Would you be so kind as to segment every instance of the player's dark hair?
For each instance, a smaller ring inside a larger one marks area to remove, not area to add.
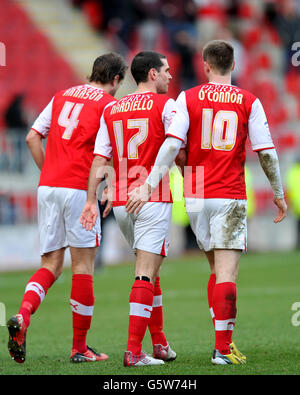
[[[161,59],[166,59],[166,56],[157,52],[153,51],[141,51],[133,58],[131,66],[131,72],[134,79],[137,84],[142,82],[146,82],[148,78],[148,74],[151,69],[154,68],[159,72],[161,67],[164,65]]]
[[[205,61],[210,65],[212,69],[218,71],[222,75],[224,75],[231,71],[234,59],[234,51],[233,46],[229,43],[225,41],[219,40],[214,40],[207,43],[204,47],[202,53],[204,62]]]
[[[113,81],[116,76],[119,75],[119,79],[120,81],[124,79],[126,71],[128,67],[127,67],[123,58],[117,53],[112,52],[100,56],[95,59],[93,66],[92,73],[89,78],[88,77],[89,82],[93,82],[105,84]]]

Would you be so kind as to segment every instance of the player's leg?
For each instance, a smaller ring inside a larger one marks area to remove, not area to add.
[[[168,245],[168,233],[171,214],[171,205],[158,203],[147,203],[138,215],[128,215],[125,209],[117,208],[114,211],[116,219],[122,231],[136,254],[135,280],[130,293],[130,308],[128,342],[127,351],[125,352],[124,361],[124,366],[139,366],[133,361],[137,361],[141,366],[143,363],[140,359],[144,354],[142,351],[142,341],[150,321],[153,309],[153,304],[155,288],[155,283],[157,292],[161,294],[159,283],[159,279],[160,267],[163,260],[163,257],[167,255]],[[144,364],[161,364],[162,360],[148,357]],[[159,326],[162,326],[162,316],[161,314]]]
[[[243,250],[246,245],[246,202],[227,199],[186,199],[186,206],[192,228],[195,234],[199,247],[205,251],[211,268],[211,275],[208,284],[207,289],[209,305],[213,320],[224,321],[219,308],[216,318],[216,313],[214,304],[215,300],[215,295],[221,295],[224,299],[224,291],[228,282],[228,287],[231,292],[231,311],[234,312],[234,306],[236,306],[236,288],[235,281],[238,269],[238,262],[242,251],[237,251],[237,255],[233,252],[234,256],[231,266],[224,269],[220,262],[220,255],[222,264],[222,249]],[[231,344],[222,347],[226,349],[225,351],[237,355],[239,362],[229,360],[227,361],[223,360],[219,363],[241,363],[245,362],[245,358],[236,348],[231,339]],[[216,328],[214,323],[216,336],[223,334],[220,330],[220,322]],[[227,331],[226,327],[227,341],[229,341],[232,334],[232,330]],[[229,320],[227,323],[231,330],[232,324]],[[217,285],[217,269],[218,271],[218,283],[226,285]],[[235,322],[236,311],[233,317]],[[225,258],[224,262],[226,266],[227,261]],[[216,266],[216,255],[218,262]],[[224,274],[225,269],[226,276]]]
[[[142,351],[142,342],[144,337],[151,317],[154,293],[154,288],[155,276],[162,262],[162,256],[145,251],[137,249],[136,254],[135,280],[132,286],[129,299],[130,311],[129,315],[128,336],[127,348],[124,357],[124,365],[127,366],[137,365],[137,361],[142,363],[146,356]],[[150,361],[151,365],[156,361]]]
[[[223,354],[228,354],[230,351],[230,345],[232,341],[232,335],[235,323],[237,310],[236,305],[236,280],[238,272],[239,261],[241,256],[241,250],[215,250],[215,259],[216,281],[213,294],[213,308],[215,316],[216,348]]]
[[[64,260],[65,247],[67,246],[63,215],[63,202],[56,188],[43,186],[38,188],[38,224],[40,244],[41,268],[32,276],[27,284],[21,305],[20,312],[23,316],[25,324],[28,328],[30,321],[30,317],[37,309],[39,305],[44,298],[49,288],[61,273]]]
[[[225,356],[230,359],[232,363],[242,363],[240,359],[233,354],[230,346],[232,343],[232,334],[234,329],[236,318],[237,309],[236,306],[236,280],[238,272],[239,261],[241,256],[242,250],[215,250],[215,259],[216,281],[213,294],[213,309],[215,316],[215,350],[212,362],[215,363],[221,363],[224,361],[227,363],[222,356]]]
[[[30,279],[26,286],[19,313],[8,321],[8,327],[10,335],[8,346],[11,354],[17,362],[25,362],[25,349],[27,329],[30,323],[30,317],[36,311],[43,300],[48,290],[59,275],[62,269],[64,254],[64,250],[67,244],[66,243],[62,212],[62,203],[60,198],[57,194],[56,188],[43,186],[38,188],[38,194],[37,198],[38,208],[38,223],[40,243],[40,251],[42,266]]]
[[[162,293],[160,283],[160,267],[156,274],[155,272],[154,293],[152,311],[148,327],[151,337],[153,346],[158,345],[167,346],[167,341],[165,335],[163,331],[163,312],[162,297]]]
[[[71,258],[72,262],[72,283],[70,299],[70,304],[72,312],[73,332],[72,350],[70,358],[71,362],[88,362],[108,360],[107,354],[97,352],[89,347],[87,344],[87,335],[90,328],[93,315],[94,303],[93,272],[94,274],[94,263],[97,251],[97,247],[82,248],[70,247]]]
[[[172,204],[160,203],[148,203],[147,206],[138,218],[135,224],[135,246],[139,247],[152,252],[162,257],[161,263],[163,262],[163,258],[167,256],[168,252]],[[163,317],[162,294],[160,283],[160,278],[161,264],[155,274],[154,289],[154,293],[152,311],[148,326],[151,335],[153,347],[153,354],[154,358],[169,361],[176,359],[176,354],[171,348],[166,338],[163,328]],[[146,229],[146,235],[144,233]]]
[[[27,330],[30,324],[31,315],[35,313],[52,285],[59,276],[62,270],[64,255],[64,248],[47,253],[42,256],[42,264],[40,269],[35,272],[26,285],[25,291],[18,314],[15,315],[10,318],[7,323],[9,334],[8,348],[11,356],[16,362],[23,363],[26,357],[26,338]]]
[[[209,310],[212,318],[213,325],[214,327],[214,320],[215,322],[214,315],[213,306],[212,302],[214,289],[216,282],[215,266],[214,259],[214,251],[206,251],[205,253],[210,266],[211,272],[208,282],[207,287],[207,293]]]
[[[146,354],[143,353],[141,349],[141,342],[147,329],[147,325],[151,312],[153,300],[153,285],[150,280],[150,277],[143,274],[141,275],[145,277],[135,279],[135,280],[131,288],[129,300],[130,309],[128,331],[128,342],[123,362],[125,366],[138,366],[148,362]],[[135,253],[136,257],[136,260],[143,258],[143,251],[136,250],[134,247],[134,237],[135,215],[131,215],[126,212],[125,206],[118,206],[113,209],[115,218],[120,229],[128,243]]]
[[[213,355],[212,362],[218,364],[240,364],[246,362],[246,357],[238,351],[232,340],[232,335],[236,320],[236,280],[238,272],[239,262],[242,252],[246,247],[247,234],[246,211],[247,210],[246,201],[242,200],[222,199],[213,199],[209,202],[210,212],[210,225],[211,233],[210,248],[214,250],[216,281],[213,293],[213,309],[215,317],[215,350]]]
[[[90,328],[93,313],[94,303],[93,277],[94,269],[94,263],[101,236],[100,220],[98,216],[95,226],[91,231],[86,231],[81,225],[79,221],[82,209],[86,201],[86,191],[71,189],[64,189],[65,199],[65,207],[64,216],[67,240],[70,247],[72,266],[72,283],[70,299],[70,304],[72,312],[73,332],[73,341],[70,362],[80,362],[97,361],[107,359],[107,355],[97,353],[88,347],[86,341],[87,334]]]
[[[80,362],[100,360],[104,360],[108,358],[105,354],[100,354],[95,352],[88,347],[86,342],[87,334],[90,328],[93,314],[94,304],[93,276],[94,268],[94,262],[97,251],[97,247],[83,248],[70,247],[71,258],[72,262],[72,284],[70,300],[70,304],[72,312],[73,330],[73,340],[71,358],[71,362]]]
[[[214,262],[214,251],[209,249],[211,236],[210,231],[210,223],[209,218],[210,214],[207,206],[207,201],[204,199],[187,198],[185,201],[186,205],[186,209],[189,217],[191,227],[196,238],[199,248],[205,252],[208,262],[210,266],[211,273],[208,281],[207,288],[207,293],[209,310],[212,318],[213,324],[214,326],[214,315],[212,305],[212,297],[216,280]]]
[[[139,279],[146,277],[148,282],[150,282],[154,287],[156,276],[160,269],[163,260],[163,256],[146,251],[138,249],[136,251],[135,278],[139,277]]]
[[[211,314],[214,330],[215,328],[215,317],[213,307],[213,295],[216,283],[215,265],[214,264],[215,260],[214,255],[214,251],[208,251],[210,252],[205,252],[210,265],[211,270],[211,274],[207,285],[207,290],[209,309]],[[229,331],[229,337],[228,341],[230,342],[230,348],[231,352],[237,356],[239,358],[245,361],[246,361],[246,356],[241,353],[236,346],[232,339],[232,332],[230,333]],[[234,276],[237,276],[237,272],[236,275]]]
[[[64,259],[65,248],[63,248],[58,250],[46,253],[41,258],[41,268],[35,272],[33,276],[29,280],[26,286],[25,293],[21,303],[21,306],[19,312],[23,317],[26,327],[28,327],[30,323],[30,317],[38,308],[40,304],[44,299],[49,289],[52,285],[57,279],[60,275],[62,271]]]
[[[29,326],[30,315],[36,311],[40,303],[44,298],[49,288],[62,272],[65,250],[67,244],[64,224],[63,211],[63,200],[57,190],[57,188],[43,186],[38,188],[38,194],[37,198],[38,208],[38,226],[40,243],[41,267],[30,279],[27,284],[24,297],[22,302],[20,311],[23,315],[26,326]]]
[[[172,349],[167,341],[163,328],[163,303],[162,292],[160,282],[160,272],[161,268],[160,267],[156,275],[154,286],[154,295],[151,315],[148,326],[149,331],[151,336],[153,348],[153,354],[154,358],[162,359],[166,361],[172,361],[176,359],[176,353]]]

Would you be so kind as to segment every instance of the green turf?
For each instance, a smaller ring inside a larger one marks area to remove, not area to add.
[[[241,351],[247,355],[247,364],[242,366],[212,366],[210,361],[214,340],[211,320],[207,305],[206,288],[209,275],[208,265],[202,255],[166,260],[162,269],[161,284],[163,291],[165,330],[168,339],[178,356],[177,360],[161,367],[131,368],[124,368],[122,362],[127,340],[128,310],[129,311],[128,299],[133,277],[133,264],[126,264],[115,266],[107,266],[95,274],[94,286],[95,294],[95,306],[92,327],[88,336],[88,345],[109,354],[109,361],[97,363],[73,364],[69,363],[69,355],[71,350],[72,330],[71,311],[68,303],[71,283],[71,271],[66,269],[61,277],[51,289],[37,313],[33,316],[27,338],[27,359],[25,364],[20,365],[10,359],[7,349],[7,327],[0,327],[0,375],[44,375],[81,375],[85,374],[98,375],[216,375],[224,374],[263,375],[292,375],[300,373],[299,343],[300,335],[300,326],[292,326],[292,316],[295,312],[291,309],[294,302],[300,302],[300,252],[283,252],[259,254],[249,253],[242,257],[238,282],[238,316],[233,338]],[[0,273],[0,302],[5,303],[7,319],[17,312],[26,284],[32,272]],[[144,343],[144,350],[151,353],[151,341],[148,331]]]

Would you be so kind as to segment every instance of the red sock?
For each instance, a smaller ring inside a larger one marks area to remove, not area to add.
[[[162,297],[162,293],[160,285],[160,277],[156,277],[154,288],[153,308],[152,311],[148,326],[151,336],[153,345],[158,344],[165,346],[167,345],[167,341],[165,335],[163,331],[163,314]]]
[[[22,314],[26,327],[30,326],[30,320],[31,316],[38,308],[40,304],[43,300],[48,290],[54,282],[55,278],[52,272],[45,268],[40,268],[30,279],[27,284],[25,290],[24,297],[23,297],[19,311],[19,314]]]
[[[234,328],[236,315],[236,284],[231,282],[225,282],[223,283],[219,283],[215,285],[213,296],[213,308],[215,316],[215,349],[218,349],[220,353],[225,354],[230,354],[230,344],[232,341],[232,333]]]
[[[208,303],[211,316],[213,321],[213,325],[215,325],[215,321],[213,307],[213,295],[214,289],[216,282],[216,276],[215,274],[211,274],[207,285],[207,289]]]
[[[135,280],[131,290],[129,301],[130,305],[129,325],[128,332],[128,336],[127,351],[131,351],[133,354],[138,355],[142,352],[142,341],[146,332],[150,318],[152,310],[154,287],[150,282],[142,280]]]
[[[93,276],[84,274],[76,274],[72,276],[72,287],[71,292],[70,303],[72,311],[73,327],[73,349],[75,349],[79,352],[82,353],[86,352],[87,348],[86,339],[87,333],[90,328],[93,313],[94,303],[93,280]]]

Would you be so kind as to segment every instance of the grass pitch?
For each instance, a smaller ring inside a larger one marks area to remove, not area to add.
[[[123,355],[126,347],[129,309],[128,300],[133,278],[133,263],[105,267],[95,274],[94,284],[95,300],[94,316],[87,344],[110,355],[107,362],[76,364],[69,363],[72,340],[72,318],[69,303],[71,284],[71,272],[67,268],[61,277],[51,288],[36,314],[32,318],[27,337],[27,358],[25,364],[18,364],[10,359],[7,349],[8,333],[6,327],[0,327],[0,375],[182,375],[296,375],[300,373],[299,343],[300,335],[300,318],[292,308],[295,302],[300,302],[300,252],[263,253],[248,253],[242,256],[238,280],[237,321],[233,337],[238,347],[247,357],[247,364],[235,366],[212,366],[210,360],[214,344],[214,334],[207,303],[206,287],[209,276],[208,264],[202,255],[197,255],[165,260],[161,275],[161,284],[163,292],[165,330],[168,339],[178,356],[176,360],[161,367],[123,368]],[[5,303],[7,319],[18,311],[26,284],[32,272],[0,273],[0,302]],[[152,348],[150,336],[147,332],[143,347],[145,351],[150,353]]]

